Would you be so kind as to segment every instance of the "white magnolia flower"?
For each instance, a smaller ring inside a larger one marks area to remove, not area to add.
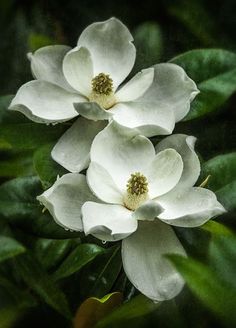
[[[54,160],[72,172],[79,172],[88,166],[90,146],[94,137],[106,124],[106,120],[113,119],[122,125],[136,129],[138,133],[147,136],[170,134],[173,130],[175,123],[182,119],[189,111],[190,103],[198,92],[196,85],[186,74],[182,68],[171,63],[154,65],[156,66],[143,70],[126,83],[121,85],[131,71],[135,61],[136,51],[132,42],[133,38],[127,27],[114,17],[106,21],[92,24],[85,29],[79,38],[77,47],[71,50],[68,46],[58,45],[44,47],[29,55],[32,72],[36,79],[23,85],[18,91],[10,106],[10,109],[20,111],[33,121],[42,123],[56,123],[69,120],[81,114],[86,119],[78,119],[60,140],[53,150],[52,155]]]
[[[156,150],[147,137],[135,135],[132,130],[125,129],[113,122],[95,137],[91,150],[91,161],[87,173],[87,182],[93,194],[89,191],[84,175],[73,173],[66,174],[38,198],[49,210],[57,222],[68,229],[77,230],[84,230],[85,234],[91,234],[102,240],[109,241],[122,240],[122,256],[124,269],[129,279],[140,291],[151,299],[159,301],[173,298],[179,293],[183,286],[183,280],[163,255],[169,253],[187,255],[171,226],[194,227],[201,225],[211,218],[224,212],[223,206],[218,202],[214,193],[209,190],[198,187],[193,187],[197,180],[200,172],[200,164],[194,149],[195,137],[183,135],[173,135],[166,138],[157,145]]]

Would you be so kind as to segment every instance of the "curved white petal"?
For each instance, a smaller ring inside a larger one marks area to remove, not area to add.
[[[138,98],[144,94],[150,86],[152,84],[154,75],[154,69],[152,68],[147,68],[149,69],[144,69],[140,72],[135,75],[132,79],[123,86],[116,92],[116,96],[117,102],[123,102],[132,101]]]
[[[152,100],[156,102],[156,105],[160,110],[168,108],[174,112],[176,122],[180,121],[188,112],[190,108],[190,103],[195,97],[199,92],[196,85],[193,80],[190,79],[185,72],[180,66],[170,63],[164,63],[162,64],[158,64],[154,66],[155,71],[153,83],[151,87],[147,91],[142,98],[146,100]]]
[[[12,101],[9,108],[11,110],[15,110],[21,112],[26,116],[33,121],[41,123],[53,123],[66,121],[72,119],[78,115],[74,108],[73,103],[76,102],[84,101],[83,97],[79,95],[71,93],[54,84],[45,81],[35,80],[36,81],[31,81],[25,84],[18,90],[16,95]]]
[[[157,202],[152,200],[148,200],[134,211],[133,215],[137,220],[148,221],[152,221],[156,218],[157,218],[159,214],[163,211],[163,209]]]
[[[68,173],[57,180],[52,187],[47,190],[37,198],[49,211],[52,216],[57,223],[66,229],[77,231],[82,231],[83,227],[81,219],[81,208],[84,203],[91,200],[96,200],[95,196],[93,196],[87,185],[85,176],[80,174]]]
[[[90,121],[80,117],[62,136],[56,144],[53,149],[51,154],[53,159],[58,163],[71,172],[79,172],[88,167],[90,159],[90,150],[92,142],[94,138],[106,125],[103,121],[98,122]]]
[[[194,149],[196,138],[192,136],[188,136],[183,134],[176,134],[165,138],[161,142],[157,144],[156,149],[157,152],[163,151],[164,149],[169,148],[175,149],[181,156],[184,165],[183,168],[183,172],[181,178],[176,187],[179,188],[185,188],[192,187],[196,182],[199,176],[200,172],[200,163],[197,155]]]
[[[94,77],[100,73],[109,74],[113,81],[114,88],[116,89],[119,84],[128,76],[134,64],[136,53],[135,47],[132,42],[133,38],[126,26],[117,19],[112,17],[111,19],[101,22],[94,23],[88,26],[82,33],[78,41],[78,47],[85,47],[90,51],[92,58],[94,69]]]
[[[103,201],[108,203],[117,204],[123,204],[123,196],[122,192],[118,189],[115,183],[109,173],[100,165],[95,162],[91,162],[87,171],[87,181],[90,188],[97,197]]]
[[[62,63],[65,56],[70,50],[71,48],[67,46],[61,45],[53,45],[51,46],[46,46],[41,48],[37,50],[33,53],[28,54],[28,58],[30,59],[31,63],[31,68],[33,76],[38,80],[42,80],[53,83],[71,92],[75,92],[67,82],[64,76],[62,69]]]
[[[185,256],[186,254],[182,246],[171,227],[157,220],[150,222],[143,222],[139,221],[139,225],[137,231],[127,238],[122,241],[122,259],[125,272],[131,282],[138,290],[149,298],[155,301],[162,301],[174,298],[183,288],[184,282],[181,276],[164,256],[167,254],[177,254]]]
[[[151,199],[155,198],[166,193],[174,188],[180,179],[183,169],[183,162],[180,155],[173,149],[165,149],[156,155],[154,159],[150,163],[146,169],[145,173],[144,173],[147,179],[148,183],[149,195]]]
[[[198,187],[193,187],[195,188],[190,188],[183,191],[182,192],[178,191],[167,193],[166,195],[162,196],[157,199],[158,203],[162,206],[164,210],[159,216],[161,220],[169,224],[182,227],[195,227],[199,226],[203,224],[210,219],[225,212],[224,207],[218,202],[214,193],[210,190]]]
[[[121,125],[129,128],[136,129],[137,133],[144,135],[148,137],[159,135],[164,135],[172,133],[175,123],[175,119],[173,111],[167,107],[161,107],[154,101],[141,98],[135,101],[123,103],[119,103],[109,110],[111,112],[114,114],[113,119]]]
[[[75,90],[79,91],[82,95],[87,96],[90,94],[92,85],[93,71],[93,65],[90,53],[87,48],[81,47],[76,47],[66,54],[63,61],[63,72],[68,82]]]
[[[82,208],[82,217],[84,229],[85,234],[91,234],[100,239],[106,241],[114,241],[119,240],[125,238],[134,232],[137,228],[137,219],[132,218],[131,211],[120,205],[116,205],[100,204],[93,202],[86,202]]]
[[[142,136],[137,136],[134,130],[124,128],[113,122],[97,135],[93,142],[91,149],[91,160],[99,164],[106,169],[113,179],[120,190],[126,190],[126,184],[132,173],[137,172],[143,172],[149,161],[152,161],[155,155],[154,148],[150,140]]]
[[[98,121],[99,120],[107,120],[111,118],[112,118],[113,114],[109,111],[104,109],[101,107],[95,102],[83,102],[78,103],[75,103],[74,106],[75,110],[82,116],[90,120]]]

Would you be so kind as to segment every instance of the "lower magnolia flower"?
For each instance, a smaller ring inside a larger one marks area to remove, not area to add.
[[[186,74],[182,68],[174,64],[169,63],[156,65],[152,68],[144,69],[125,84],[121,85],[131,71],[135,61],[136,51],[133,42],[133,38],[127,27],[114,17],[106,21],[92,24],[85,29],[80,36],[76,48],[72,49],[66,46],[58,45],[44,47],[29,55],[32,70],[35,80],[24,84],[18,91],[10,106],[10,109],[20,111],[33,121],[43,123],[55,123],[67,121],[81,114],[85,119],[78,119],[60,140],[51,153],[54,160],[72,172],[79,172],[88,166],[90,146],[95,135],[105,127],[106,121],[112,119],[124,126],[136,129],[138,133],[147,136],[170,134],[173,130],[176,122],[180,121],[189,111],[190,103],[198,92],[196,85]]]
[[[199,187],[193,187],[197,180],[200,172],[200,164],[194,149],[195,138],[180,134],[167,137],[154,148],[153,144],[145,137],[135,135],[132,130],[123,128],[114,122],[96,136],[91,149],[91,161],[87,173],[88,188],[85,175],[70,173],[64,176],[38,198],[50,212],[58,223],[67,229],[78,230],[84,230],[85,234],[91,234],[104,241],[113,241],[122,240],[122,257],[124,269],[128,277],[135,287],[148,297],[154,300],[159,301],[174,298],[181,290],[184,283],[181,277],[163,255],[171,253],[186,255],[185,251],[171,226],[190,227],[200,226],[211,218],[224,212],[223,206],[218,202],[214,193],[209,190]]]

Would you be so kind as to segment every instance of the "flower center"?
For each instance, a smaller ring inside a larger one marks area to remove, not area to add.
[[[126,194],[124,198],[124,203],[127,208],[131,210],[135,210],[136,209],[143,203],[148,199],[148,183],[147,179],[144,175],[139,172],[136,172],[132,174],[128,181],[126,187],[127,185],[127,190]]]
[[[93,78],[91,82],[92,86],[92,91],[89,96],[89,100],[92,102],[95,102],[105,109],[108,109],[114,105],[116,101],[115,98],[113,90],[113,81],[108,74],[100,73],[98,75]]]

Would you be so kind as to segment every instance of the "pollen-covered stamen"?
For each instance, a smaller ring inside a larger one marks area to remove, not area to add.
[[[124,203],[127,208],[131,210],[135,210],[137,208],[148,199],[148,182],[145,176],[143,175],[139,172],[134,172],[136,173],[131,174],[131,176],[127,183],[127,190],[126,194],[124,198]]]
[[[103,95],[110,95],[113,91],[113,81],[110,77],[110,76],[103,73],[101,73],[92,79],[92,91],[98,94]]]
[[[88,97],[90,102],[96,102],[100,106],[105,109],[108,109],[112,107],[116,102],[115,96],[113,90],[113,81],[108,74],[101,73],[94,77],[91,82],[92,85],[92,89],[90,94]]]

